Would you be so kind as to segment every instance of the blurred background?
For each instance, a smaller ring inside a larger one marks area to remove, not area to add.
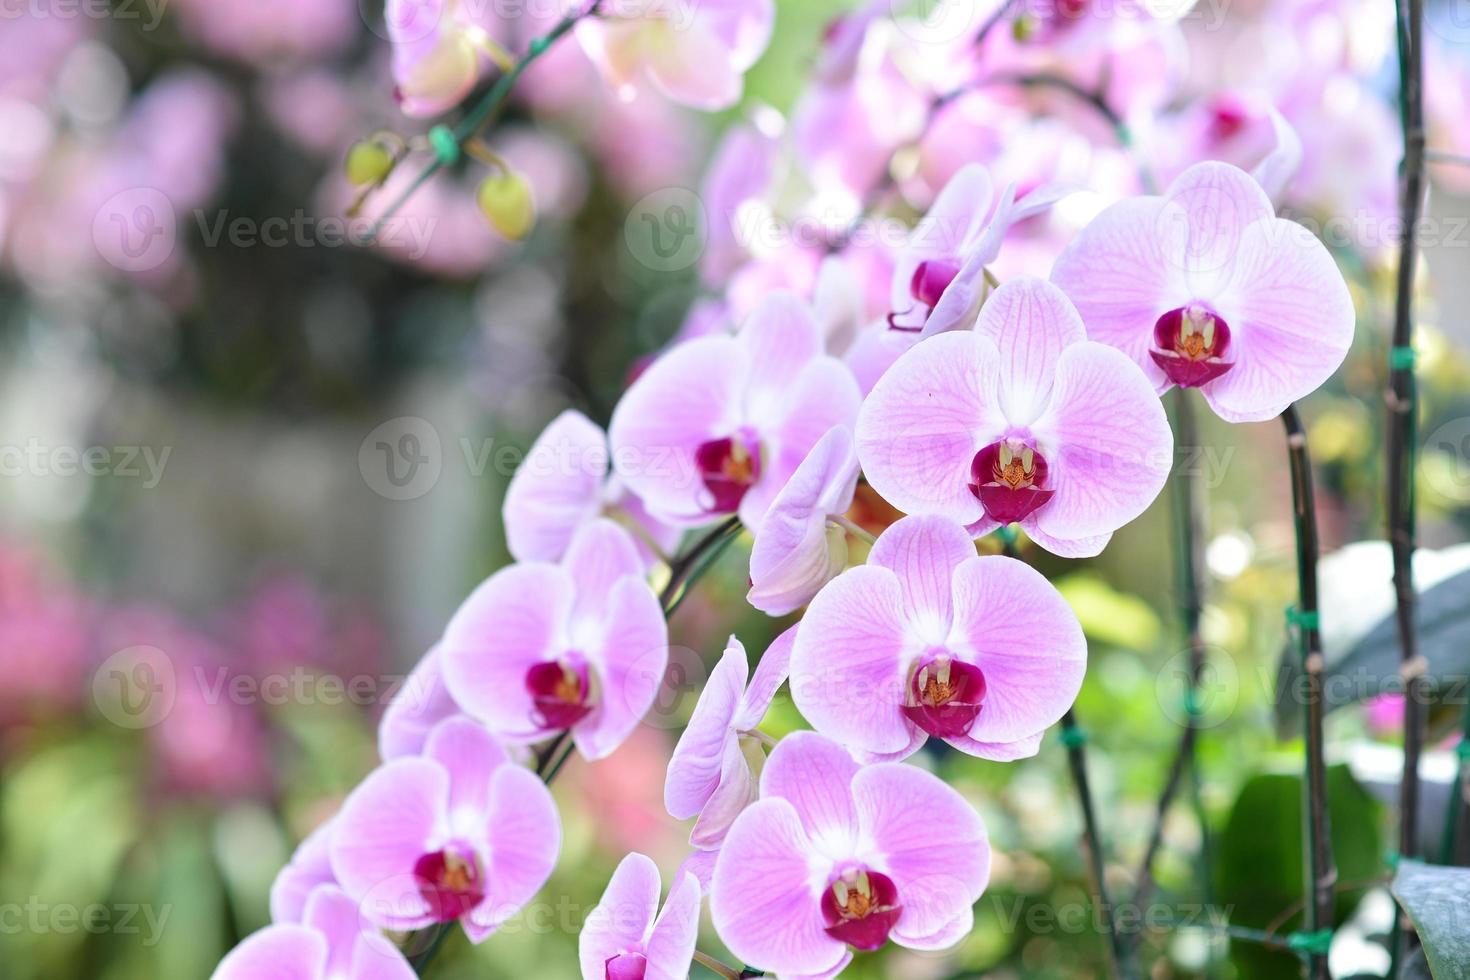
[[[0,7],[0,975],[17,980],[205,978],[227,948],[268,921],[267,888],[296,845],[376,762],[374,728],[385,701],[477,581],[508,561],[498,513],[506,480],[542,425],[569,405],[604,423],[632,371],[716,301],[696,262],[650,260],[645,219],[699,188],[722,133],[751,119],[768,129],[796,107],[841,0],[780,0],[775,37],[736,112],[699,116],[646,93],[630,102],[612,96],[573,44],[555,51],[527,77],[488,143],[533,181],[540,221],[523,245],[500,240],[475,208],[473,160],[422,188],[375,248],[350,245],[345,150],[382,126],[412,137],[427,129],[397,112],[376,0],[24,0]],[[1219,3],[1178,25],[1179,84],[1139,130],[1159,166],[1203,105],[1264,65],[1322,78],[1290,112],[1308,150],[1292,212],[1315,220],[1367,215],[1369,228],[1333,242],[1357,298],[1360,337],[1342,372],[1307,404],[1328,558],[1323,570],[1328,654],[1350,684],[1328,721],[1345,930],[1333,952],[1338,976],[1386,970],[1388,812],[1398,765],[1395,643],[1379,622],[1391,610],[1383,519],[1382,406],[1394,258],[1380,225],[1396,208],[1397,129],[1390,3]],[[1154,977],[1296,975],[1292,956],[1227,943],[1209,913],[1227,908],[1236,924],[1290,931],[1299,920],[1298,719],[1275,696],[1295,587],[1287,466],[1277,426],[1226,427],[1211,420],[1201,446],[1179,449],[1209,487],[1207,642],[1198,807],[1187,790],[1169,815],[1143,947]],[[641,849],[672,871],[688,835],[661,807],[663,768],[703,677],[733,630],[756,652],[785,626],[747,608],[744,544],[731,550],[674,618],[675,666],[658,711],[616,755],[595,765],[574,759],[556,785],[568,842],[541,909],[475,950],[456,935],[434,967],[445,978],[575,977],[576,930],[623,853]],[[1098,560],[1072,564],[1030,552],[1073,604],[1091,637],[1091,667],[1076,711],[1088,727],[1114,894],[1128,895],[1181,728],[1184,640],[1172,539],[1177,519],[1167,494]],[[982,808],[998,855],[975,931],[955,953],[862,956],[849,975],[893,978],[1101,976],[1104,966],[1063,752],[1049,737],[1037,759],[1007,766],[936,753],[923,757]],[[1445,676],[1470,672],[1466,533],[1470,528],[1469,168],[1435,167],[1419,329],[1424,409],[1418,479],[1424,586],[1440,583],[1427,653]],[[895,215],[912,217],[960,162],[1007,166],[1043,129],[1091,147],[1097,122],[1020,94],[958,109],[942,141],[896,171]],[[1431,147],[1464,147],[1470,82],[1463,15],[1446,5],[1431,38]],[[1424,834],[1439,847],[1463,696],[1435,708]],[[1108,156],[1092,154],[1074,168],[1084,184],[1111,181]],[[783,694],[771,731],[801,724]],[[872,500],[858,517],[877,528],[890,516]],[[802,193],[820,196],[838,185],[822,175]],[[1307,55],[1333,44],[1330,68]]]

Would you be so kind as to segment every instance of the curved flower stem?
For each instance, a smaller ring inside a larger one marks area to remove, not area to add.
[[[1102,117],[1111,127],[1120,146],[1132,153],[1135,149],[1135,141],[1131,128],[1119,113],[1111,107],[1101,93],[1090,91],[1075,81],[1062,75],[1043,72],[1031,73],[1006,72],[989,75],[974,83],[976,87],[991,85],[1014,85],[1026,88],[1052,88],[1063,92],[1088,105]],[[1157,184],[1147,163],[1134,153],[1134,160],[1139,172],[1140,181],[1146,193],[1157,193]]]
[[[1153,888],[1152,865],[1163,842],[1164,823],[1170,806],[1188,774],[1195,810],[1203,816],[1196,757],[1198,734],[1198,691],[1207,656],[1201,630],[1203,588],[1206,572],[1203,553],[1206,515],[1198,465],[1189,461],[1174,477],[1179,532],[1177,536],[1182,614],[1187,637],[1188,653],[1184,710],[1187,719],[1175,755],[1158,800],[1153,827],[1137,875],[1134,905],[1141,907],[1148,901]],[[1198,453],[1200,446],[1196,416],[1188,391],[1177,388],[1174,402],[1176,443],[1188,453]],[[1206,884],[1211,873],[1207,860],[1202,869]],[[1201,818],[1202,841],[1207,840],[1207,830]],[[1202,843],[1201,854],[1207,854],[1207,843]]]
[[[596,14],[603,0],[594,0],[584,8],[571,11],[547,33],[531,41],[526,53],[498,78],[495,84],[452,130],[455,145],[461,147],[481,129],[502,107],[522,74],[554,44],[567,34],[582,18]],[[377,218],[360,243],[365,246],[373,244],[385,225],[403,206],[413,194],[447,164],[442,156],[436,156]]]
[[[686,596],[690,586],[710,567],[728,545],[739,536],[743,528],[738,516],[732,516],[708,533],[671,564],[669,580],[659,596],[666,616],[672,615]]]
[[[1088,737],[1077,721],[1073,709],[1069,707],[1061,720],[1061,737],[1067,752],[1069,770],[1078,795],[1084,827],[1084,838],[1097,911],[1107,936],[1111,972],[1114,977],[1127,978],[1124,968],[1131,956],[1113,922],[1113,908],[1108,892],[1105,875],[1105,864],[1100,828],[1087,771],[1085,746]],[[1013,528],[1002,528],[1000,536],[1005,557],[1020,560]]]
[[[1306,915],[1306,930],[1312,932],[1331,930],[1334,924],[1334,888],[1338,877],[1332,853],[1324,745],[1323,658],[1320,642],[1317,565],[1320,550],[1311,470],[1305,430],[1295,405],[1289,405],[1281,416],[1286,432],[1291,479],[1298,571],[1299,603],[1291,615],[1298,631],[1305,682],[1305,808],[1307,820],[1308,868]],[[1308,975],[1315,980],[1329,980],[1326,954],[1314,952],[1308,956]]]
[[[841,515],[829,515],[829,519],[855,538],[871,545],[877,542],[875,536],[857,523]]]
[[[696,949],[693,954],[693,961],[703,966],[711,972],[727,980],[740,980],[745,977],[760,976],[765,974],[740,970]]]

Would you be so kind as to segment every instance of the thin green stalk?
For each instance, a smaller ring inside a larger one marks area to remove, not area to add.
[[[1188,775],[1195,812],[1203,816],[1196,762],[1198,731],[1198,691],[1207,656],[1201,628],[1203,603],[1205,515],[1198,467],[1190,464],[1174,475],[1178,524],[1177,545],[1182,612],[1188,647],[1184,710],[1186,718],[1176,753],[1157,803],[1154,823],[1137,875],[1134,905],[1141,907],[1146,904],[1155,885],[1151,867],[1162,845],[1165,819],[1175,796]],[[1198,424],[1188,390],[1178,389],[1174,400],[1176,443],[1190,453],[1199,449]],[[1207,851],[1207,839],[1202,843],[1202,857]],[[1201,821],[1201,833],[1207,838],[1207,829]],[[1204,870],[1207,882],[1210,870],[1207,864]]]
[[[501,75],[489,91],[464,117],[452,131],[455,145],[461,147],[481,129],[501,108],[524,72],[583,18],[597,14],[603,0],[596,0],[582,10],[575,10],[567,15],[549,31],[531,42],[526,52],[509,71]],[[374,222],[362,241],[362,245],[370,245],[375,241],[387,222],[399,211],[413,194],[447,164],[441,156],[436,155],[405,189],[389,205]]]
[[[1334,928],[1334,890],[1337,878],[1331,843],[1326,767],[1324,750],[1323,659],[1321,644],[1317,567],[1320,550],[1313,484],[1306,432],[1295,405],[1289,405],[1281,416],[1286,432],[1291,477],[1299,593],[1299,600],[1291,615],[1298,632],[1305,684],[1305,757],[1304,804],[1307,865],[1305,916],[1308,933]],[[1315,951],[1307,956],[1308,976],[1316,980],[1329,980],[1326,954]]]
[[[1417,400],[1413,353],[1414,286],[1417,262],[1417,230],[1424,197],[1425,136],[1423,111],[1422,0],[1395,0],[1400,77],[1399,101],[1404,145],[1400,190],[1401,234],[1397,274],[1395,312],[1386,403],[1389,413],[1386,441],[1387,467],[1387,529],[1392,555],[1402,679],[1404,683],[1404,758],[1399,801],[1399,855],[1406,859],[1416,855],[1420,788],[1419,761],[1428,732],[1423,700],[1424,662],[1418,652],[1412,560],[1416,544],[1414,488]],[[1401,910],[1391,938],[1392,963],[1389,977],[1398,977],[1413,931],[1412,925]]]
[[[1084,827],[1084,839],[1097,912],[1106,934],[1109,960],[1112,975],[1124,979],[1130,975],[1124,968],[1131,962],[1131,953],[1114,923],[1114,911],[1107,885],[1101,832],[1087,769],[1085,747],[1089,736],[1078,723],[1073,709],[1069,708],[1061,719],[1061,739],[1066,749],[1069,771],[1077,793]],[[1019,560],[1013,528],[1002,528],[1001,535],[1004,555]]]
[[[681,604],[693,582],[705,573],[728,545],[738,538],[743,529],[739,517],[732,516],[704,536],[670,566],[670,578],[659,596],[666,615],[671,615]]]

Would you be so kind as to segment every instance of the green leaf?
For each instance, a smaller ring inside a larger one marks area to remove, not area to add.
[[[1412,919],[1418,932],[1433,980],[1462,980],[1470,975],[1470,888],[1470,869],[1427,865],[1405,859],[1400,863],[1392,885],[1393,894]]]
[[[1242,788],[1219,839],[1216,860],[1216,901],[1230,913],[1232,924],[1263,929],[1304,898],[1305,884],[1302,777],[1291,772],[1254,775]],[[1356,783],[1345,764],[1328,769],[1329,813],[1333,848],[1341,881],[1371,879],[1382,872],[1379,805]],[[1230,950],[1241,976],[1259,980],[1295,980],[1301,971],[1298,960],[1292,955],[1238,942]],[[1337,895],[1337,915],[1340,920],[1350,912],[1363,893],[1344,890]],[[1281,926],[1283,933],[1301,927],[1300,914]]]
[[[1391,580],[1392,564],[1388,545],[1383,542],[1359,542],[1324,558],[1320,567],[1323,619],[1323,648],[1326,664],[1324,699],[1326,712],[1402,689],[1399,680],[1400,653]],[[1427,551],[1415,553],[1414,574],[1420,589],[1416,610],[1421,654],[1428,660],[1430,685],[1470,676],[1470,546],[1459,546],[1439,552]],[[1302,690],[1304,676],[1294,638],[1289,637],[1278,674],[1276,709],[1277,730],[1284,738],[1299,735],[1303,705]]]

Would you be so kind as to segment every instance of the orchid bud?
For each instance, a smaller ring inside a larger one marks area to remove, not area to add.
[[[522,175],[508,168],[485,179],[480,185],[477,192],[477,203],[485,217],[499,233],[509,240],[520,241],[528,235],[535,223],[535,205],[531,185]]]
[[[377,140],[367,139],[357,141],[350,149],[345,160],[345,172],[348,179],[352,184],[361,186],[379,184],[387,178],[397,162],[390,150]]]

